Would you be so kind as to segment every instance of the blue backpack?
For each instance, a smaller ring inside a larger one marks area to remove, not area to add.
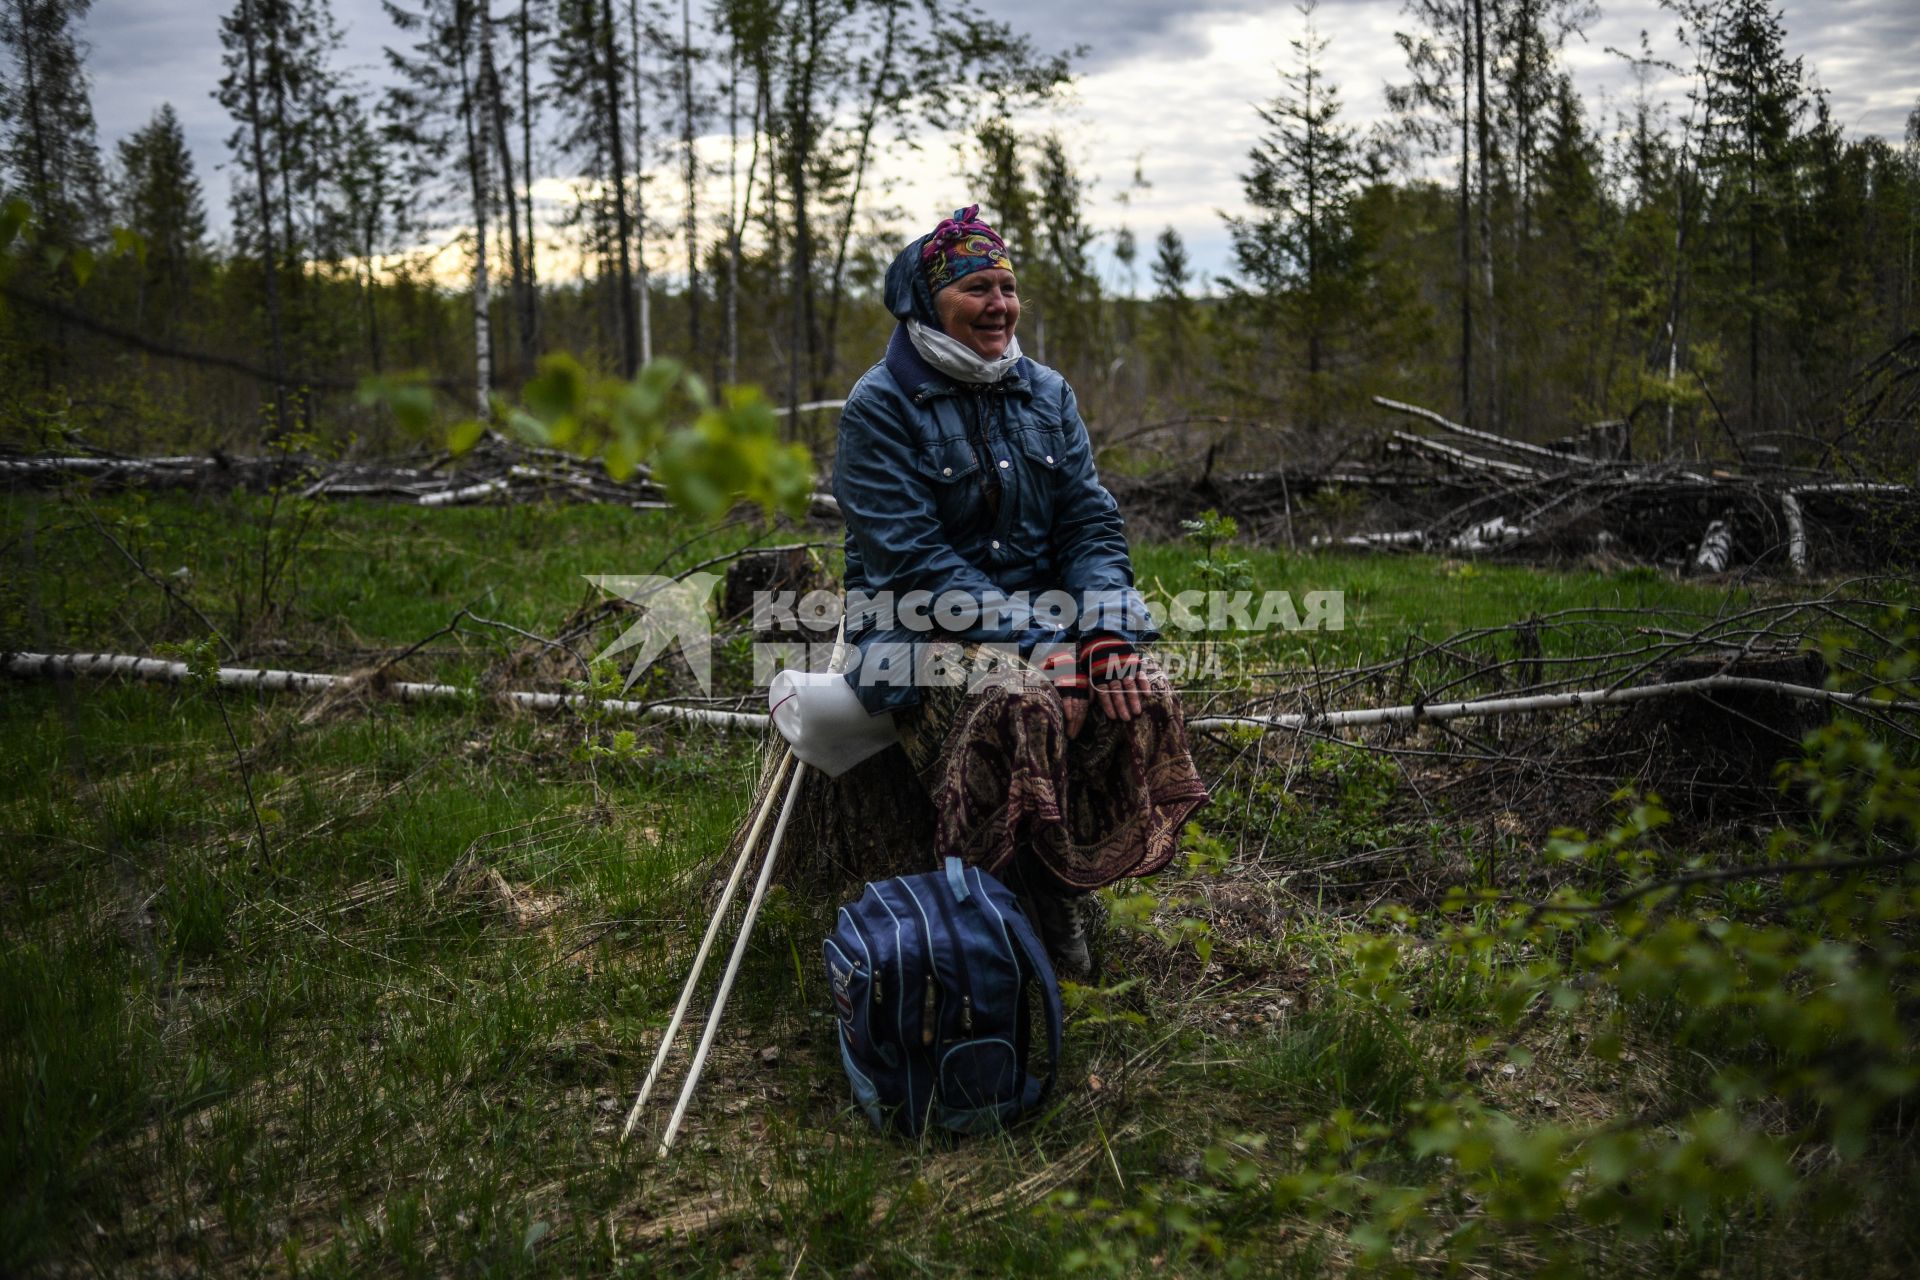
[[[994,877],[949,857],[944,870],[871,883],[857,901],[842,907],[822,948],[839,1023],[840,1053],[855,1099],[876,1126],[917,1137],[929,1123],[964,1134],[998,1129],[1045,1099],[1059,1070],[1063,1018],[1058,986],[1044,948],[1012,892]],[[1029,1072],[1030,1039],[1029,992],[1037,986],[1045,1008],[1048,1061],[1044,1076]]]

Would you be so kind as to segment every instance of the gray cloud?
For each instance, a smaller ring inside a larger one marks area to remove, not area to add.
[[[1291,5],[1250,0],[1171,4],[1142,0],[1105,0],[1097,5],[1061,0],[975,0],[981,12],[1013,24],[1046,50],[1086,44],[1076,104],[1057,120],[1087,172],[1098,176],[1096,221],[1111,228],[1124,216],[1146,240],[1165,221],[1180,227],[1208,273],[1225,267],[1225,241],[1217,211],[1240,208],[1239,174],[1258,129],[1253,105],[1272,97],[1300,20]],[[181,113],[217,227],[227,223],[229,117],[210,96],[220,76],[219,16],[228,7],[189,0],[96,0],[88,25],[96,113],[104,149],[144,123],[164,100]],[[1806,0],[1785,10],[1789,52],[1804,58],[1811,79],[1828,91],[1836,117],[1847,130],[1898,139],[1920,94],[1920,6],[1909,0]],[[1350,120],[1363,125],[1384,115],[1383,84],[1405,76],[1393,32],[1407,23],[1399,0],[1323,0],[1318,13],[1322,32],[1332,38],[1327,67],[1343,90]],[[1605,127],[1629,100],[1634,87],[1627,65],[1606,48],[1634,48],[1642,28],[1652,32],[1656,47],[1673,54],[1672,17],[1654,0],[1603,0],[1603,16],[1567,56],[1595,123]],[[397,38],[375,0],[336,0],[336,13],[347,38],[342,60],[353,77],[377,87],[386,80],[381,46]],[[945,160],[903,161],[903,204],[941,206],[956,184]],[[1124,187],[1138,157],[1154,185],[1123,210],[1113,197]],[[1684,86],[1674,82],[1658,90],[1675,103]]]

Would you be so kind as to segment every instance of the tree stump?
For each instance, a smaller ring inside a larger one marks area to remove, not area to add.
[[[725,574],[720,609],[721,621],[753,617],[756,597],[761,595],[785,597],[789,592],[794,601],[817,589],[831,588],[832,584],[817,570],[806,547],[793,547],[753,553],[732,561]]]
[[[1798,756],[1802,737],[1826,722],[1831,713],[1826,704],[1761,690],[1734,689],[1638,703],[1619,723],[1619,743],[1624,749],[1644,748],[1646,764],[1638,782],[1661,796],[1673,810],[1703,819],[1755,816],[1780,809],[1789,799],[1780,794],[1773,774],[1778,761]],[[1660,674],[1661,683],[1675,683],[1720,674],[1820,687],[1826,676],[1825,663],[1817,653],[1765,651],[1757,653],[1711,653],[1674,660]]]
[[[825,901],[841,901],[867,881],[931,869],[934,822],[931,803],[902,750],[896,744],[835,779],[808,769],[783,841],[773,880],[796,894]],[[786,743],[776,731],[763,748],[760,781],[753,808],[757,808]],[[778,800],[768,830],[778,816]]]

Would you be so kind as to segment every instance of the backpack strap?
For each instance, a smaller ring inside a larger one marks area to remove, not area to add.
[[[1034,972],[1043,997],[1047,1026],[1049,1061],[1045,1080],[1036,1080],[1029,1074],[1022,1105],[1023,1110],[1035,1106],[1047,1096],[1057,1078],[1062,1055],[1063,1009],[1057,980],[1044,946],[1023,912],[1016,908],[1000,912],[1014,939],[1021,949]],[[976,877],[984,875],[976,868],[972,868]]]

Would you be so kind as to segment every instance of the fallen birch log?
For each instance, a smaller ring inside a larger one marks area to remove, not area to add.
[[[215,674],[219,686],[278,692],[316,693],[359,682],[367,689],[404,702],[465,701],[488,696],[456,685],[398,681],[376,684],[357,677],[273,669],[222,667]],[[187,663],[123,654],[40,654],[23,652],[6,655],[5,670],[14,676],[50,676],[62,674],[97,676],[121,675],[154,682],[187,683],[193,678]],[[617,715],[676,720],[725,728],[764,728],[768,718],[763,714],[675,706],[629,700],[594,701],[584,695],[528,691],[505,691],[493,696],[525,709],[546,711],[589,706]]]
[[[1873,710],[1920,714],[1920,702],[1877,699],[1867,694],[1843,692],[1759,678],[1719,675],[1668,683],[1428,704],[1418,703],[1391,707],[1259,716],[1219,716],[1188,720],[1189,730],[1253,727],[1265,730],[1318,731],[1389,724],[1412,724],[1545,711],[1620,705],[1684,695],[1743,690]]]
[[[1375,395],[1373,402],[1380,407],[1418,418],[1452,434],[1509,450],[1550,460],[1564,469],[1570,463],[1578,464],[1591,461],[1574,457],[1534,444],[1467,427],[1447,419],[1435,412],[1422,407]]]
[[[1693,571],[1700,573],[1720,573],[1725,571],[1731,554],[1733,531],[1730,519],[1723,517],[1710,522],[1691,561]]]
[[[1451,445],[1407,432],[1395,431],[1390,434],[1393,441],[1422,453],[1434,455],[1466,471],[1491,473],[1518,479],[1531,480],[1539,478],[1539,472],[1530,467],[1473,454]]]
[[[1780,501],[1788,529],[1788,553],[1790,566],[1796,574],[1805,573],[1808,562],[1808,549],[1802,497],[1835,494],[1875,494],[1906,497],[1912,494],[1912,488],[1906,485],[1862,482],[1832,482],[1800,485],[1781,492]]]
[[[1189,729],[1323,730],[1476,718],[1543,711],[1621,705],[1669,697],[1739,689],[1874,711],[1920,714],[1920,702],[1889,699],[1753,677],[1717,675],[1665,683],[1437,703],[1261,716],[1211,716],[1188,720]],[[158,682],[185,683],[192,677],[185,663],[121,654],[40,654],[23,652],[5,655],[5,672],[22,677],[64,674],[99,676],[121,675]],[[676,720],[728,728],[764,728],[769,720],[765,714],[682,707],[628,700],[605,700],[596,705],[611,714]],[[221,686],[292,692],[316,692],[355,682],[356,677],[266,669],[222,667],[216,674]],[[478,695],[460,686],[406,682],[365,685],[402,701],[471,700]],[[493,696],[530,710],[551,710],[588,704],[583,695],[508,690]]]
[[[1788,530],[1788,551],[1790,567],[1795,574],[1804,574],[1807,567],[1807,540],[1802,506],[1795,491],[1789,490],[1781,495],[1780,502]]]

